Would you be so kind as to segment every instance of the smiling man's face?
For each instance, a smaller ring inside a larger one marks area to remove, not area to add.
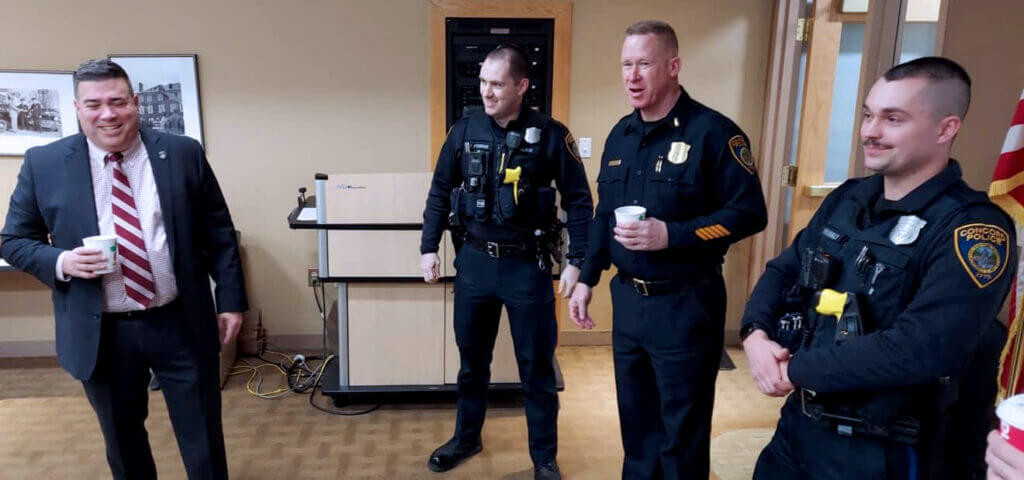
[[[139,126],[138,97],[132,93],[126,81],[118,78],[95,81],[83,81],[78,84],[75,102],[76,112],[84,134],[98,147],[107,152],[122,152],[128,149],[138,136]]]

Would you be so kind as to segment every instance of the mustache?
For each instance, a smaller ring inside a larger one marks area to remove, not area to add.
[[[890,148],[893,146],[881,143],[876,140],[870,139],[866,140],[862,141],[862,146],[867,147],[871,147]]]

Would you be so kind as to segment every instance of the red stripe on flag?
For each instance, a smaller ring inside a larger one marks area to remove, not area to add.
[[[1024,124],[1024,99],[1017,103],[1018,105],[1011,123],[1011,126],[1014,125]]]
[[[997,162],[993,176],[993,181],[1005,180],[1019,173],[1024,170],[1024,150],[1016,150],[1018,151],[1007,152],[1000,155]]]

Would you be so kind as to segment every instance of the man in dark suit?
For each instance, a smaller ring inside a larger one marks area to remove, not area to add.
[[[138,99],[123,68],[108,60],[90,60],[75,71],[76,110],[83,132],[27,151],[0,238],[0,255],[14,266],[33,275],[52,289],[56,323],[56,346],[60,365],[81,381],[103,431],[109,465],[115,478],[140,479],[157,477],[144,423],[147,413],[149,368],[159,377],[189,479],[228,478],[221,420],[218,349],[236,336],[247,304],[238,246],[228,208],[201,146],[192,139],[139,128]],[[98,274],[107,268],[99,250],[83,247],[82,238],[101,234],[117,236],[117,263],[112,273]],[[216,305],[210,290],[210,277],[216,282]]]

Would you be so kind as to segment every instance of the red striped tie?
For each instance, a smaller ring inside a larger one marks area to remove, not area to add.
[[[156,289],[139,220],[139,216],[133,196],[129,180],[122,167],[123,154],[119,152],[106,154],[105,161],[114,161],[111,204],[115,232],[118,238],[118,253],[121,258],[121,264],[126,296],[144,308],[148,307],[155,296]]]

